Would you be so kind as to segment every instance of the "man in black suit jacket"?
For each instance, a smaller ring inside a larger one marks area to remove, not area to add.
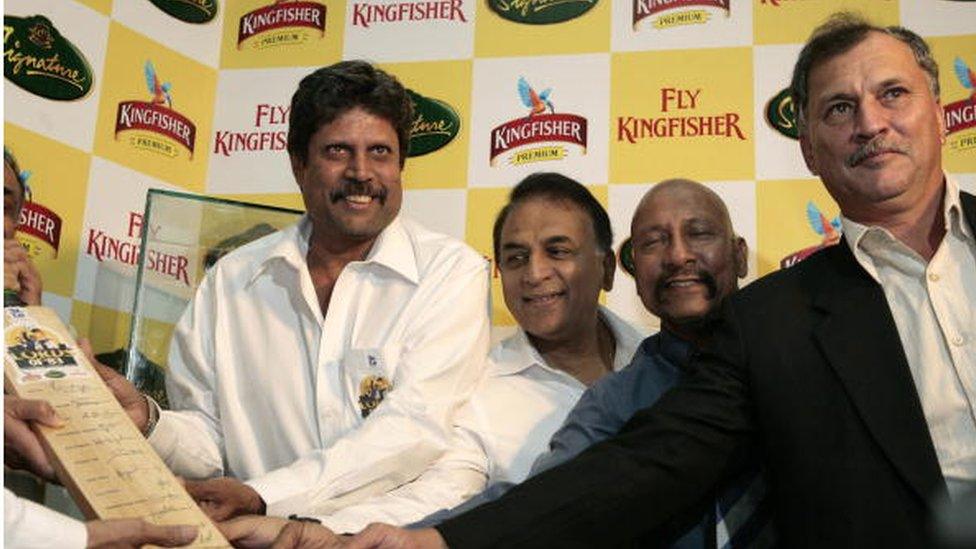
[[[937,69],[923,40],[906,29],[875,27],[850,15],[839,15],[818,29],[805,47],[795,68],[792,91],[798,109],[803,157],[841,207],[846,239],[792,268],[761,279],[729,299],[716,323],[715,340],[696,360],[697,372],[650,408],[637,413],[618,436],[583,453],[577,459],[529,481],[502,498],[432,529],[410,532],[377,525],[365,530],[352,547],[521,547],[612,546],[661,525],[685,507],[695,504],[721,479],[739,468],[743,451],[758,443],[766,467],[780,539],[786,547],[924,547],[932,544],[927,524],[933,503],[976,484],[976,369],[971,296],[976,292],[976,200],[945,178],[940,161],[944,126],[938,95]],[[934,283],[952,283],[949,295]]]

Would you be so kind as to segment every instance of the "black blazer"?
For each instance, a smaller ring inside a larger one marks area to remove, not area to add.
[[[947,496],[945,484],[899,336],[881,287],[857,264],[846,241],[818,253],[792,268],[766,276],[733,295],[725,304],[712,342],[695,358],[691,377],[632,419],[617,436],[584,452],[577,459],[530,480],[501,499],[438,526],[451,548],[494,546],[523,547],[602,547],[627,541],[672,519],[680,510],[701,501],[722,477],[737,468],[745,449],[758,442],[768,479],[779,540],[784,547],[931,547],[928,521],[932,503]],[[976,230],[976,197],[962,193],[965,220]]]

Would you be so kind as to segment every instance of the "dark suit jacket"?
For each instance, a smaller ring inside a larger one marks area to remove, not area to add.
[[[636,414],[617,437],[589,449],[575,460],[526,482],[498,501],[441,524],[438,528],[452,548],[491,546],[524,547],[602,547],[628,540],[669,520],[680,510],[701,500],[711,486],[736,467],[742,450],[758,442],[771,487],[778,538],[784,547],[931,547],[928,522],[933,501],[946,496],[945,484],[893,318],[881,287],[858,265],[845,241],[791,268],[760,279],[727,300],[712,341],[694,361],[695,373],[651,407]],[[964,214],[970,226],[976,228],[976,197],[963,193]]]

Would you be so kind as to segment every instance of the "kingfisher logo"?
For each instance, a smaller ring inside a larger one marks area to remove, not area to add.
[[[318,2],[285,0],[277,0],[272,4],[247,13],[240,18],[238,32],[237,48],[242,49],[244,42],[249,42],[254,49],[261,49],[305,43],[317,34],[320,39],[325,36],[326,22],[326,6]]]
[[[352,25],[367,28],[378,23],[392,23],[440,20],[468,23],[462,9],[465,3],[461,0],[426,1],[392,2],[357,2],[352,5]]]
[[[49,250],[50,258],[56,258],[59,250],[62,225],[62,220],[58,214],[43,205],[36,202],[25,202],[21,210],[17,230],[18,239],[25,245],[31,257],[40,256],[43,248]]]
[[[796,111],[789,88],[785,88],[770,99],[765,108],[765,117],[766,121],[772,128],[785,137],[796,140],[799,136],[796,118]]]
[[[948,144],[954,150],[964,150],[976,147],[976,131],[972,131],[976,126],[976,73],[961,57],[955,57],[953,67],[956,78],[969,95],[965,98],[948,104],[943,107],[946,127]]]
[[[287,125],[290,112],[290,104],[279,105],[267,103],[259,103],[255,107],[253,130],[247,131],[219,130],[215,131],[213,153],[227,157],[241,153],[247,153],[285,150],[287,146]]]
[[[555,24],[570,20],[579,17],[587,12],[597,4],[598,0],[489,0],[488,4],[491,10],[503,18],[517,23],[538,25]]]
[[[414,118],[411,126],[410,137],[409,156],[413,157],[425,155],[441,149],[453,140],[459,132],[460,126],[460,117],[451,105],[437,99],[426,97],[411,90],[407,90],[413,104]]]
[[[147,60],[144,66],[144,75],[148,91],[149,101],[127,101],[119,103],[117,112],[115,128],[115,138],[119,139],[119,133],[137,130],[136,134],[129,140],[132,145],[141,149],[171,157],[178,156],[178,151],[174,143],[184,147],[189,153],[189,158],[193,157],[196,129],[192,121],[173,109],[172,86],[170,82],[164,82],[159,78],[151,61]]]
[[[672,27],[706,23],[713,15],[705,9],[687,9],[691,8],[716,8],[724,11],[727,17],[730,13],[730,6],[731,0],[633,0],[632,19],[633,27],[636,31],[640,23],[646,19],[654,17],[650,25],[657,29],[663,29]]]
[[[842,234],[841,222],[838,215],[829,221],[813,201],[808,201],[806,211],[807,220],[812,230],[823,239],[819,244],[802,249],[787,256],[780,261],[780,268],[786,268],[791,267],[820,250],[838,243]]]
[[[518,79],[518,95],[523,105],[529,109],[525,117],[512,120],[494,128],[491,132],[490,163],[494,167],[499,156],[515,149],[536,144],[543,145],[517,151],[509,157],[509,164],[518,165],[540,161],[561,160],[569,155],[568,148],[557,143],[564,143],[579,146],[585,155],[587,144],[587,119],[578,115],[557,113],[551,100],[552,88],[548,88],[538,94],[524,77]]]
[[[218,4],[217,0],[150,0],[150,2],[162,11],[171,16],[186,23],[199,24],[207,23],[214,19],[218,10]]]
[[[5,78],[19,87],[35,95],[49,99],[65,101],[75,100],[85,97],[93,87],[93,72],[85,56],[56,29],[49,19],[40,15],[25,17],[4,16],[4,70]]]

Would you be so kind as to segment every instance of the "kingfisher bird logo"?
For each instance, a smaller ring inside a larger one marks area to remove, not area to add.
[[[24,18],[4,15],[4,74],[6,79],[28,92],[48,99],[66,101],[75,100],[85,97],[93,87],[93,72],[86,58],[74,45],[59,33],[50,20],[43,16],[37,15]]]
[[[943,106],[945,123],[949,146],[955,150],[964,150],[976,147],[976,131],[965,131],[976,128],[976,72],[961,58],[957,56],[954,60],[953,67],[956,78],[969,95],[965,98]]]
[[[173,143],[180,145],[188,151],[191,159],[194,151],[196,128],[192,121],[175,110],[173,106],[172,84],[159,77],[152,62],[148,59],[144,65],[144,75],[149,101],[126,101],[119,103],[116,117],[115,138],[122,132],[137,131],[129,141],[134,147],[171,157],[177,156],[178,152]]]
[[[806,209],[806,216],[811,229],[822,238],[820,243],[793,253],[784,258],[780,262],[780,268],[786,268],[800,262],[819,250],[837,244],[841,238],[842,232],[840,217],[836,216],[832,219],[828,219],[816,205],[813,201],[808,201]]]
[[[556,113],[551,99],[552,88],[547,88],[539,94],[524,77],[520,77],[517,84],[518,95],[521,102],[529,110],[525,117],[505,122],[491,131],[490,164],[494,166],[498,156],[514,149],[538,143],[545,144],[541,146],[518,151],[509,158],[510,164],[517,165],[533,162],[564,159],[568,154],[567,148],[556,143],[566,143],[581,146],[582,154],[586,154],[587,138],[587,119],[575,114]]]
[[[632,19],[632,25],[635,32],[643,20],[658,15],[651,23],[654,28],[659,29],[696,24],[705,24],[711,17],[711,13],[703,9],[684,9],[688,8],[717,8],[725,11],[726,16],[730,15],[730,9],[731,0],[633,0]]]
[[[326,6],[317,2],[298,0],[276,0],[271,4],[244,14],[239,20],[237,48],[241,49],[245,41],[249,41],[252,47],[257,49],[300,44],[308,41],[315,32],[320,38],[324,37],[326,26]],[[308,30],[315,31],[310,34]]]

